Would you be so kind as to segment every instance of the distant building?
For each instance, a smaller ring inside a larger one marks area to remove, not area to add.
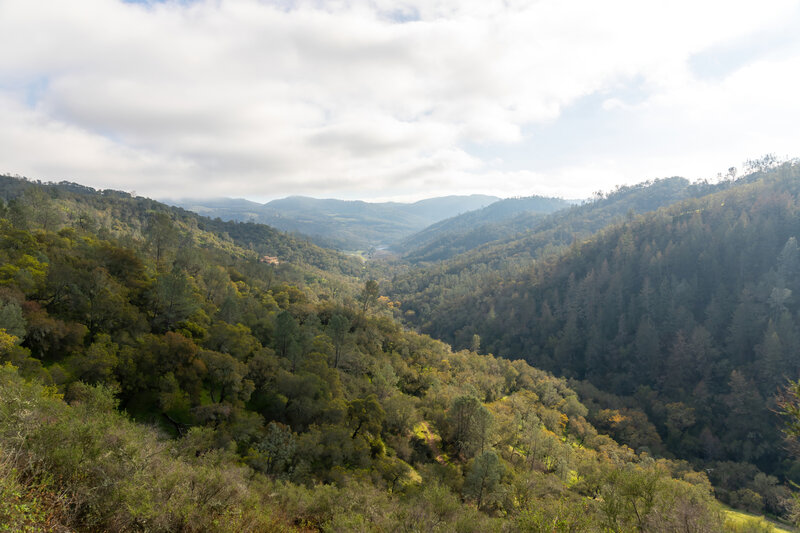
[[[267,264],[277,265],[281,264],[280,263],[277,257],[276,257],[265,255],[259,259],[259,262]]]

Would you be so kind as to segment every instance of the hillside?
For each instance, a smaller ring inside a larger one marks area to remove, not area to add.
[[[533,197],[515,198],[499,200],[485,207],[440,221],[411,236],[393,247],[397,250],[403,252],[404,259],[414,262],[438,260],[445,259],[472,249],[489,242],[501,239],[533,227],[536,220],[540,220],[545,215],[568,207],[571,202],[558,198]],[[526,214],[525,223],[520,224],[518,215]],[[518,222],[502,223],[510,219],[517,219]]]
[[[174,203],[192,211],[211,217],[244,222],[250,221],[267,224],[278,229],[310,236],[316,243],[344,250],[365,250],[375,247],[385,247],[440,220],[485,206],[499,199],[483,195],[451,196],[422,200],[414,203],[346,201],[333,199],[319,199],[297,196],[272,201],[263,205],[245,200],[226,199],[208,200],[182,200]]]
[[[494,287],[530,269],[537,261],[560,254],[577,240],[585,239],[603,228],[623,221],[639,213],[643,213],[667,206],[686,198],[697,197],[731,185],[727,183],[712,185],[705,183],[692,184],[684,178],[669,178],[618,188],[613,192],[581,205],[564,209],[546,216],[524,213],[500,224],[500,232],[506,236],[447,259],[430,263],[413,264],[395,269],[389,290],[393,298],[400,300],[408,322],[426,331],[432,316],[440,309],[480,288]],[[452,249],[445,239],[441,250],[428,251],[449,255]],[[517,232],[514,227],[531,229]]]
[[[161,238],[173,245],[177,244],[207,248],[236,249],[237,255],[251,257],[267,255],[278,258],[280,265],[275,268],[302,277],[325,274],[329,276],[359,276],[365,268],[362,261],[310,243],[307,238],[296,237],[262,224],[230,222],[203,217],[189,211],[141,197],[134,197],[124,192],[108,190],[100,191],[73,183],[43,184],[0,175],[0,198],[11,203],[8,215],[13,224],[23,227],[39,227],[49,230],[64,226],[71,226],[106,237],[147,241],[156,236],[147,234],[168,222],[184,232],[168,230]]]
[[[342,291],[330,291],[318,276],[307,279],[258,261],[258,254],[237,244],[231,237],[198,228],[202,220],[173,209],[106,191],[64,192],[75,185],[50,186],[6,181],[9,201],[0,206],[0,361],[14,365],[0,368],[0,524],[10,530],[205,531],[394,531],[402,524],[409,531],[550,531],[555,523],[572,531],[731,531],[714,499],[706,476],[677,461],[660,460],[618,444],[587,422],[588,411],[566,382],[523,362],[452,350],[448,345],[405,329],[393,318],[397,304],[380,295],[378,285],[341,275]],[[132,231],[139,216],[141,232]]]
[[[575,245],[556,259],[538,262],[526,271],[448,298],[428,315],[425,331],[460,346],[474,345],[476,334],[485,351],[508,357],[524,357],[529,363],[594,385],[574,384],[590,404],[590,419],[621,437],[641,449],[663,446],[673,454],[710,466],[719,494],[733,502],[744,495],[730,488],[731,476],[749,480],[751,490],[761,494],[784,479],[800,480],[800,467],[781,444],[780,423],[772,413],[775,393],[800,371],[797,357],[800,317],[800,247],[800,166],[787,162],[775,170],[753,174],[723,190],[627,220]],[[646,437],[634,423],[637,418],[653,422],[658,433]],[[767,484],[759,491],[755,488],[756,478]],[[770,480],[756,469],[778,477]]]

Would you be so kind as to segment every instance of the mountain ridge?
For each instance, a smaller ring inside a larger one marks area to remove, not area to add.
[[[172,204],[202,213],[206,216],[242,221],[251,221],[264,223],[285,231],[301,233],[310,237],[318,244],[343,250],[361,250],[388,245],[441,219],[484,206],[496,201],[497,197],[482,195],[454,195],[425,199],[410,203],[392,202],[370,202],[358,200],[321,199],[296,195],[260,204],[243,199],[173,200]]]
[[[507,235],[509,230],[504,228],[503,222],[524,214],[539,218],[575,204],[567,200],[537,196],[501,199],[485,207],[457,215],[433,224],[398,243],[395,248],[403,253],[403,259],[416,262],[446,259],[489,242],[497,240]],[[446,246],[450,246],[455,248],[444,253],[428,252]]]

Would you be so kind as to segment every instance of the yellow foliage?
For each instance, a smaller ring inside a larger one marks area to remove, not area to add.
[[[615,414],[609,418],[609,422],[610,422],[614,425],[616,425],[629,419],[625,416],[618,412],[615,413],[617,414]]]
[[[7,354],[16,345],[19,340],[16,336],[7,333],[5,329],[0,328],[0,355]]]

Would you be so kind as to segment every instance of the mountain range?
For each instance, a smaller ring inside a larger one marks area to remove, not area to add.
[[[224,220],[251,221],[266,224],[284,231],[300,233],[309,236],[318,244],[350,251],[386,247],[438,221],[486,206],[497,201],[497,197],[482,195],[450,196],[427,199],[412,203],[387,202],[377,203],[293,196],[261,204],[242,199],[181,200],[168,202],[212,218],[218,217]]]

